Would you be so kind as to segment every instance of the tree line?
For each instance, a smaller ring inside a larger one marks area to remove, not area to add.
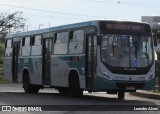
[[[6,35],[12,31],[17,31],[25,26],[25,19],[22,15],[22,12],[18,11],[17,11],[13,13],[0,12],[0,41],[3,42],[6,40],[4,39]]]

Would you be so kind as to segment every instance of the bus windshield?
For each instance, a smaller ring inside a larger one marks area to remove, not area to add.
[[[106,34],[104,35],[103,36],[101,46],[101,58],[104,63],[110,66],[115,67],[129,67],[131,68],[146,67],[153,63],[153,52],[151,36],[137,35],[133,35],[115,34]]]

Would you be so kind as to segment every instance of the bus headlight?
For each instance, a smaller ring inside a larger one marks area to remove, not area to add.
[[[149,80],[151,80],[153,77],[153,73],[152,70],[148,79]]]
[[[111,77],[106,73],[108,72],[103,72],[102,74],[106,79],[111,80],[112,80]]]

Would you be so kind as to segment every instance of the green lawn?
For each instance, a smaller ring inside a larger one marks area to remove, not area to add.
[[[4,69],[3,67],[0,67],[0,75],[3,75]]]
[[[3,64],[4,54],[4,50],[5,46],[4,48],[4,43],[0,43],[0,64]]]
[[[2,78],[4,77],[0,76],[0,84],[7,83],[9,83],[9,81],[8,81]]]
[[[8,81],[4,79],[3,78],[4,72],[4,68],[2,67],[0,67],[0,84],[5,83],[9,83],[9,81]]]
[[[160,91],[156,91],[154,92],[160,94]]]

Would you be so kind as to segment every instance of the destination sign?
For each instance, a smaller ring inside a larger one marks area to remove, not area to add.
[[[107,29],[113,29],[126,30],[135,30],[139,31],[140,30],[144,30],[144,26],[138,25],[122,24],[115,24],[117,23],[113,24],[107,23],[106,26]]]
[[[144,23],[128,22],[115,22],[111,21],[105,22],[101,21],[103,22],[100,22],[100,29],[102,34],[108,34],[106,33],[112,34],[116,33],[117,34],[137,34],[150,35],[151,33],[151,29],[149,25]]]

